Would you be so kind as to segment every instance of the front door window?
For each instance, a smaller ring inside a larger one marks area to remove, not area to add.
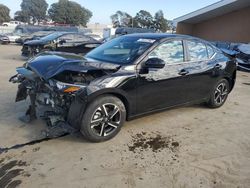
[[[168,41],[161,44],[149,54],[149,58],[159,58],[165,61],[167,64],[180,63],[184,61],[184,55],[183,44],[181,40],[175,40],[173,41]]]

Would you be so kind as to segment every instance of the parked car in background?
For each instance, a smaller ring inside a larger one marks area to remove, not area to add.
[[[153,29],[139,28],[123,27],[119,27],[121,28],[117,28],[115,32],[115,35],[118,36],[129,34],[140,33],[155,33],[155,30]]]
[[[113,27],[111,30],[107,29],[104,30],[104,37],[102,41],[104,43],[113,39],[120,36],[129,34],[142,33],[155,33],[155,30],[153,29],[139,28],[123,27],[118,27],[120,28],[116,28],[114,32],[113,28],[114,29]],[[115,33],[112,35],[108,35],[112,32],[111,31]]]
[[[22,55],[26,57],[31,57],[43,51],[57,51],[74,53],[79,54],[85,54],[88,52],[101,44],[102,43],[90,37],[80,33],[70,32],[55,32],[53,33],[48,35],[39,39],[40,40],[35,40],[29,41],[24,43],[22,50]]]
[[[11,36],[16,36],[14,37],[16,38],[12,37],[11,42],[15,42],[19,44],[23,44],[27,41],[36,39],[36,40],[41,38],[47,35],[57,31],[61,32],[78,32],[78,28],[77,27],[69,26],[42,26],[24,25],[18,25],[15,29],[13,33],[9,34]]]
[[[241,70],[245,71],[250,72],[250,44],[240,44],[237,48],[238,54],[236,55],[238,64],[238,69]]]
[[[225,53],[227,54],[235,57],[238,65],[238,70],[250,72],[250,44],[238,43],[234,43],[217,41],[212,43],[219,48]]]
[[[24,23],[17,21],[12,21],[8,22],[4,22],[3,21],[2,26],[11,27],[16,27],[18,25],[24,24]]]
[[[210,108],[217,108],[221,107],[234,87],[236,76],[236,64],[235,60],[225,55],[222,51],[206,41],[188,36],[165,34],[134,34],[119,37],[101,45],[87,54],[85,58],[67,53],[51,52],[42,53],[30,60],[22,67],[17,68],[17,74],[9,80],[14,83],[19,83],[16,101],[25,100],[29,94],[31,100],[31,104],[24,119],[31,120],[36,118],[36,104],[44,105],[51,109],[43,116],[56,127],[58,122],[64,121],[80,131],[87,140],[94,142],[100,142],[113,138],[120,130],[125,121],[149,113],[186,104],[206,103]]]
[[[37,31],[39,32],[35,32],[31,34],[27,34],[22,36],[15,41],[18,44],[23,45],[25,42],[33,40],[39,40],[39,39],[48,35],[54,32],[55,31]]]
[[[140,28],[124,27],[120,27],[116,28],[104,28],[103,33],[103,40],[102,38],[103,43],[104,43],[113,39],[120,36],[129,34],[142,33],[155,33],[155,30],[153,29]]]
[[[15,28],[14,33],[17,33],[21,35],[26,35],[31,34],[35,32],[44,31],[57,31],[74,32],[78,32],[78,28],[77,27],[65,26],[41,26],[25,25],[19,25]]]
[[[21,35],[17,33],[9,33],[5,34],[6,38],[7,36],[10,42],[11,43],[15,43],[15,41],[21,37]]]
[[[5,35],[1,35],[0,33],[0,44],[9,44],[10,42],[9,38]]]
[[[100,35],[89,33],[84,34],[87,36],[89,36],[93,38],[98,41],[101,41],[103,39]]]

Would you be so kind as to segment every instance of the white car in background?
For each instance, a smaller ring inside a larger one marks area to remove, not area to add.
[[[17,39],[19,39],[21,36],[15,33],[8,33],[4,35],[7,37],[8,37],[10,43],[15,43]]]
[[[18,25],[24,24],[22,22],[16,21],[11,21],[9,22],[4,22],[3,21],[2,26],[11,27],[16,27]]]

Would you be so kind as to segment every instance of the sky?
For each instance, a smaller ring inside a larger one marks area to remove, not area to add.
[[[86,8],[92,11],[93,15],[89,23],[96,23],[107,24],[111,23],[110,16],[118,10],[124,11],[128,13],[132,16],[136,16],[134,15],[141,10],[147,10],[153,15],[159,10],[163,10],[166,19],[171,20],[173,19],[191,12],[204,7],[220,0],[74,0]],[[11,18],[14,14],[17,10],[20,10],[20,5],[23,0],[0,0],[0,3],[5,5],[9,7],[11,11]],[[49,5],[58,1],[59,0],[46,0]]]

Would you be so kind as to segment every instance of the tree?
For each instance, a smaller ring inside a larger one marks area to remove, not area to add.
[[[28,13],[24,11],[17,11],[16,13],[15,11],[14,18],[16,20],[22,22],[29,23],[30,21],[30,17]]]
[[[134,23],[135,23],[134,25],[141,28],[154,28],[154,19],[152,15],[148,12],[144,10],[142,10],[138,12],[134,18]]]
[[[46,14],[48,6],[46,0],[23,0],[21,4],[21,11],[17,11],[15,14],[16,17],[21,20],[30,22],[31,19],[34,25],[37,21],[38,23],[46,18]]]
[[[48,9],[48,13],[50,17],[54,22],[68,24],[77,25],[81,25],[86,26],[92,16],[92,12],[89,10],[83,7],[79,4],[73,1],[65,0],[59,0],[59,2],[57,3],[52,4],[49,10]]]
[[[0,4],[0,23],[10,21],[10,17],[9,12],[10,14],[10,9],[6,6],[2,4]]]
[[[118,10],[115,14],[111,15],[111,17],[112,23],[114,28],[119,27],[132,27],[132,23],[133,25],[132,20],[133,22],[132,18],[133,20],[132,16],[125,12],[119,11]]]
[[[175,26],[173,21],[168,20],[168,26],[170,31],[171,29],[172,33],[174,33],[176,32],[176,26]]]
[[[156,12],[154,17],[147,11],[144,10],[140,10],[136,15],[134,18],[127,13],[126,12],[118,11],[115,14],[111,15],[111,17],[112,23],[114,28],[119,27],[135,27],[140,28],[153,29],[156,31],[161,32],[165,32],[170,29],[170,23],[166,18],[165,20],[164,14],[162,10],[160,10],[157,12]]]
[[[156,13],[154,17],[154,27],[156,31],[166,32],[169,29],[168,22],[164,17],[164,14],[162,10],[160,10],[157,12]]]

